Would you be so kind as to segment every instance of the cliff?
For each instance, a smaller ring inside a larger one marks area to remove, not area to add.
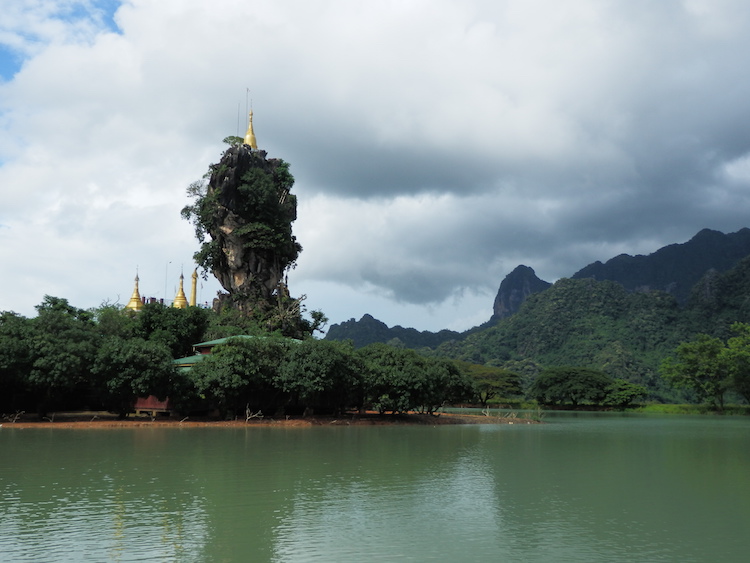
[[[493,315],[491,320],[498,320],[506,318],[516,313],[519,309],[522,303],[531,295],[545,290],[551,286],[551,284],[537,277],[533,269],[527,266],[520,265],[504,278],[501,283],[493,305]]]

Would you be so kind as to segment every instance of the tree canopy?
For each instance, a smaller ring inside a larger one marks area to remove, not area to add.
[[[733,323],[730,331],[736,335],[724,342],[719,338],[700,333],[692,340],[680,344],[675,350],[673,355],[665,359],[661,368],[663,377],[672,385],[692,391],[700,401],[709,401],[722,411],[724,407],[725,396],[728,391],[734,391],[750,403],[750,325],[743,323]]]
[[[554,367],[543,370],[534,382],[529,392],[541,404],[562,404],[569,403],[574,407],[584,403],[599,404],[603,402],[614,380],[601,371],[579,367]]]

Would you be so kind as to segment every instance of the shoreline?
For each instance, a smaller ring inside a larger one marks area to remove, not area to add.
[[[24,415],[15,422],[5,420],[0,423],[0,429],[101,429],[124,428],[229,428],[254,427],[304,428],[326,426],[434,426],[468,424],[540,424],[540,421],[524,418],[445,413],[435,415],[412,413],[397,415],[381,415],[369,412],[364,414],[355,414],[351,413],[336,417],[327,415],[313,416],[289,416],[284,419],[264,418],[221,420],[202,417],[193,419],[187,418],[180,420],[164,417],[132,416],[125,419],[120,419],[108,413],[59,413],[50,420],[40,420],[34,415]]]

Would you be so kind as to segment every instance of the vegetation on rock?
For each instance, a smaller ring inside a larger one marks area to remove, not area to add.
[[[295,299],[290,296],[284,282],[285,273],[293,267],[302,248],[291,231],[297,215],[297,198],[291,191],[294,180],[287,163],[280,159],[267,159],[265,152],[255,150],[228,137],[231,146],[224,152],[219,163],[211,165],[204,179],[189,185],[188,192],[194,203],[183,208],[182,216],[193,223],[196,237],[202,245],[194,258],[204,271],[213,273],[226,292],[218,297],[215,308],[232,308],[265,324],[269,331],[280,329],[286,335],[299,338],[325,323],[323,314],[315,311],[312,323],[302,320],[302,297]]]

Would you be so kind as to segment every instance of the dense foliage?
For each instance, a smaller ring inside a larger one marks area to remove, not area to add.
[[[573,367],[554,367],[542,371],[531,386],[529,394],[541,404],[548,405],[570,405],[575,408],[582,404],[626,407],[643,398],[646,394],[645,387],[626,382],[622,380],[614,380],[603,372],[587,368]]]
[[[725,343],[721,339],[704,334],[698,334],[693,340],[680,344],[676,349],[673,356],[666,358],[662,364],[662,372],[665,379],[675,386],[690,389],[700,401],[711,401],[719,410],[723,410],[726,392],[734,392],[750,403],[750,325],[742,323],[734,323],[731,330],[736,334]]]
[[[468,362],[456,361],[458,368],[470,375],[474,382],[475,386],[476,398],[482,407],[486,407],[490,401],[517,397],[522,395],[522,376],[509,370],[489,365],[473,364]]]
[[[292,222],[296,220],[297,198],[290,192],[295,180],[289,170],[289,164],[279,159],[267,160],[257,153],[249,153],[251,163],[240,170],[229,167],[224,161],[210,166],[206,177],[208,181],[196,181],[188,187],[188,195],[193,198],[193,204],[183,207],[182,216],[194,223],[196,239],[202,244],[195,256],[197,263],[206,270],[214,272],[219,280],[223,280],[225,272],[231,269],[223,252],[222,241],[227,215],[231,213],[235,226],[245,248],[257,255],[257,259],[278,267],[283,271],[294,263],[302,249],[292,233]],[[239,151],[239,146],[232,146],[225,155]],[[241,174],[240,178],[232,178],[237,173]]]
[[[446,403],[473,401],[476,391],[471,375],[448,360],[426,358],[413,351],[382,345],[356,350],[350,344],[311,339],[296,340],[263,331],[251,318],[234,312],[217,312],[196,308],[178,309],[150,303],[138,314],[109,305],[90,312],[75,308],[62,298],[46,297],[32,320],[10,312],[0,313],[0,412],[37,410],[41,417],[59,410],[104,409],[126,416],[137,398],[155,394],[160,400],[168,396],[180,412],[216,411],[223,416],[239,416],[249,412],[276,413],[335,412],[373,408],[382,413],[400,413],[413,410],[431,413]],[[177,370],[173,358],[192,354],[192,345],[205,341],[230,336],[187,370]]]

